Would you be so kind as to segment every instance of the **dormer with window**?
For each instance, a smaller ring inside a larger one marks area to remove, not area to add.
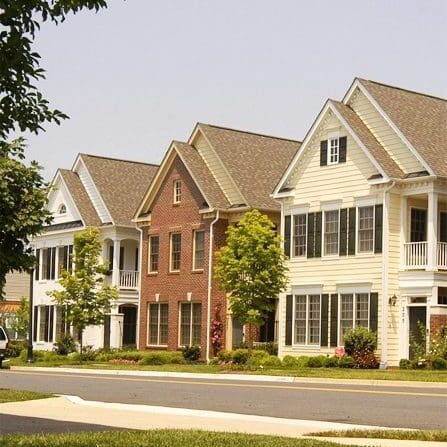
[[[346,162],[347,142],[347,136],[341,136],[341,137],[337,134],[332,133],[328,135],[328,139],[320,142],[320,166],[333,165]]]

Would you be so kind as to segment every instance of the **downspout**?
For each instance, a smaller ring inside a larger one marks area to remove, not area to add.
[[[282,317],[283,313],[284,291],[279,295],[278,308],[278,322],[279,320],[278,327],[277,339],[278,349],[278,358],[282,358],[283,351],[282,340]],[[284,251],[284,200],[280,201],[281,210],[280,223],[280,227],[281,245]]]
[[[139,258],[138,263],[139,267],[138,282],[138,302],[137,313],[136,336],[136,345],[137,349],[140,349],[140,326],[141,304],[141,296],[142,292],[141,288],[142,278],[142,268],[143,236],[143,229],[137,226],[137,228],[140,233],[139,254]]]
[[[217,210],[215,219],[211,222],[210,226],[209,245],[209,254],[208,277],[208,283],[207,306],[207,327],[206,356],[206,362],[209,363],[210,359],[210,330],[211,308],[211,302],[212,280],[212,272],[213,250],[214,228],[215,223],[219,220],[219,210]]]
[[[383,236],[382,259],[382,314],[381,337],[381,356],[380,369],[386,369],[388,365],[388,351],[387,347],[388,325],[388,313],[389,309],[388,296],[388,258],[389,236],[389,191],[395,186],[396,182],[392,181],[391,185],[386,188],[383,193]]]

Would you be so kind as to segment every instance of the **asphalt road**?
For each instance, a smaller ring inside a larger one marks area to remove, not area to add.
[[[447,393],[445,389],[428,388],[325,384],[219,381],[204,379],[193,379],[105,376],[82,374],[70,374],[58,372],[36,372],[8,371],[2,370],[0,374],[0,388],[6,388],[48,392],[60,394],[76,395],[88,400],[165,406],[169,407],[186,408],[299,419],[408,428],[429,429],[447,429]]]

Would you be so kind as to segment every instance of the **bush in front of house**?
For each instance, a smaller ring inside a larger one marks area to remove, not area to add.
[[[19,357],[22,352],[25,352],[25,357],[27,353],[27,341],[25,340],[11,340],[13,341],[9,341],[8,346],[5,353],[5,357],[8,358],[15,358]]]
[[[153,351],[151,352],[141,352],[141,357],[137,364],[144,365],[155,365],[178,364],[185,364],[186,362],[181,352],[175,351]]]
[[[344,338],[344,346],[347,355],[352,357],[355,363],[355,368],[366,369],[371,369],[378,368],[379,363],[375,355],[375,351],[377,347],[377,338],[376,333],[364,327],[360,326],[348,331]]]
[[[335,368],[339,366],[339,358],[335,356],[329,356],[325,358],[324,367],[327,368]]]
[[[338,364],[339,368],[348,368],[348,369],[357,367],[356,366],[356,364],[354,360],[351,356],[346,355],[342,357],[339,360]]]
[[[69,334],[63,334],[59,339],[54,345],[53,351],[60,355],[67,355],[71,353],[76,351],[76,342],[75,342],[73,337]]]
[[[191,345],[193,346],[186,346],[182,348],[182,351],[183,357],[187,363],[193,363],[197,362],[200,358],[201,350],[200,346],[196,345]]]
[[[308,367],[313,368],[321,368],[325,366],[326,356],[322,355],[317,355],[319,356],[313,356],[309,358],[308,363]]]
[[[431,361],[431,367],[435,370],[447,370],[447,360],[441,357],[437,358],[436,358]]]
[[[410,360],[406,359],[401,359],[399,362],[399,368],[405,370],[410,369],[412,368],[412,364]]]

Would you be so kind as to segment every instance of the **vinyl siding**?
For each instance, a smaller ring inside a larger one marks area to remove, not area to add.
[[[214,176],[217,182],[222,189],[229,202],[232,204],[241,204],[245,202],[244,198],[240,194],[234,184],[229,175],[224,168],[223,164],[214,150],[200,132],[198,133],[193,144],[203,158],[206,164]]]
[[[417,172],[425,169],[423,167],[412,153],[373,105],[369,101],[365,95],[358,89],[357,89],[349,103],[349,104],[387,151],[393,159],[405,173]]]
[[[30,285],[29,275],[25,273],[14,272],[6,274],[5,296],[6,301],[19,301],[23,297],[29,297],[29,283]]]

